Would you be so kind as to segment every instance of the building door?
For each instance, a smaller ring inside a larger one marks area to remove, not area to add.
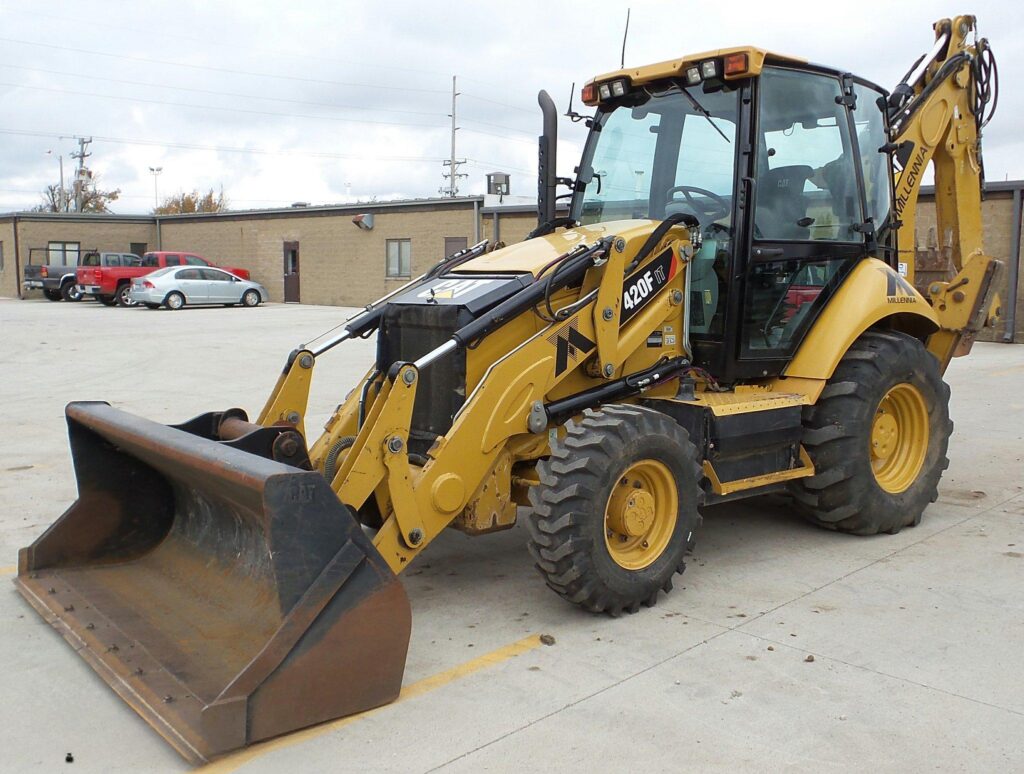
[[[284,280],[284,299],[286,303],[292,302],[296,303],[300,301],[299,246],[299,241],[284,241],[283,246]]]
[[[444,244],[444,256],[447,257],[461,250],[465,249],[468,245],[468,237],[445,237]]]

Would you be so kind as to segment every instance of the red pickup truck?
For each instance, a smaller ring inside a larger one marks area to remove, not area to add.
[[[137,277],[143,276],[157,269],[170,266],[187,265],[212,267],[216,265],[201,256],[192,253],[168,251],[146,252],[142,257],[141,266],[103,266],[99,260],[90,263],[90,259],[94,254],[85,255],[77,270],[76,281],[80,292],[84,295],[91,296],[105,305],[135,306],[136,302],[129,297],[132,280]],[[232,267],[219,267],[243,279],[249,280],[250,274],[247,269]]]

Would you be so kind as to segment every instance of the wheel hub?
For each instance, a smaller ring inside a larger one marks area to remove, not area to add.
[[[637,570],[653,564],[665,550],[672,537],[678,516],[679,501],[674,477],[664,464],[656,460],[643,460],[630,466],[619,479],[611,491],[605,513],[605,537],[609,553],[615,562],[626,569]]]
[[[870,459],[876,481],[882,489],[892,494],[897,494],[907,490],[917,478],[923,466],[929,443],[929,418],[927,405],[924,396],[917,387],[909,383],[902,383],[894,386],[883,396],[876,410],[872,423],[870,437]]]

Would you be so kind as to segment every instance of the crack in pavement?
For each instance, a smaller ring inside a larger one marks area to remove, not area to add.
[[[1020,496],[1015,494],[932,533],[905,545],[808,591],[800,594],[732,627],[709,621],[687,613],[673,612],[722,630],[661,660],[515,728],[427,770],[426,774],[438,771],[561,713],[653,670],[724,635],[735,633],[804,652],[812,652],[786,643],[782,643],[742,630],[746,626],[791,604],[867,569],[881,562],[988,513]],[[928,690],[1020,716],[1024,716],[1022,712],[901,677],[885,673],[864,665],[854,664],[822,653],[821,657],[850,667],[907,683]]]

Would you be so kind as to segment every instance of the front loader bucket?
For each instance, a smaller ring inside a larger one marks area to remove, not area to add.
[[[103,679],[185,757],[195,762],[280,734],[391,702],[400,691],[411,626],[410,605],[401,584],[322,476],[115,410],[105,403],[71,403],[66,413],[80,497],[37,541],[19,553],[18,589],[45,619],[65,637]]]

